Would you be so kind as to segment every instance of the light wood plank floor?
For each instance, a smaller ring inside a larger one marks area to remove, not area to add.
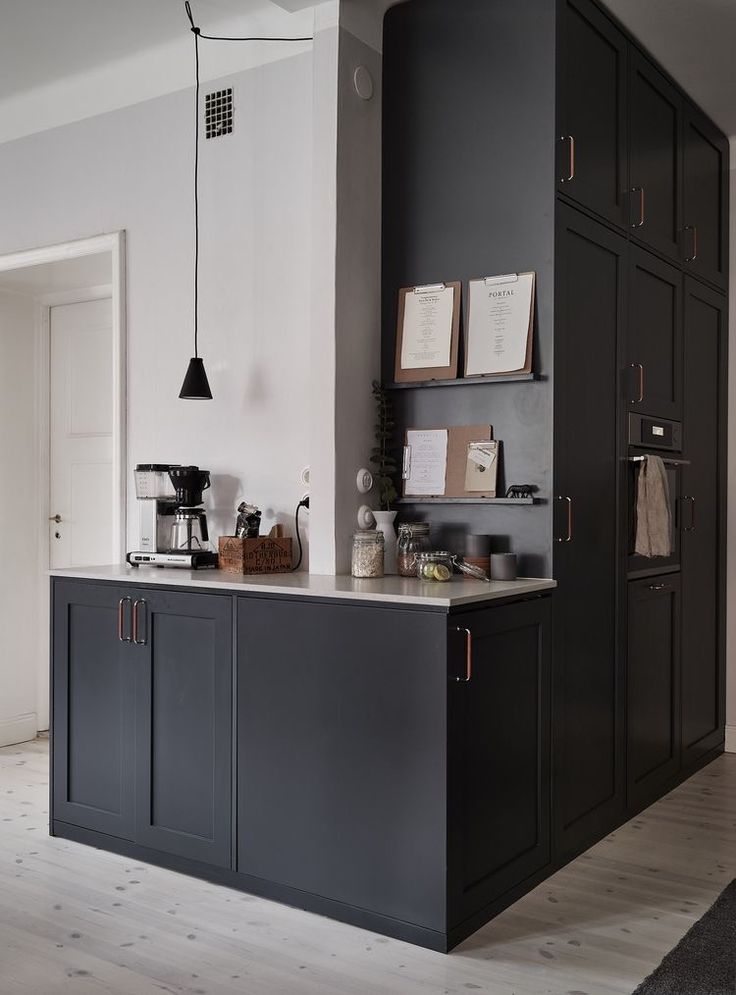
[[[736,875],[736,756],[724,756],[535,890],[446,957],[316,916],[47,836],[48,743],[39,741],[0,750],[0,994],[7,995],[190,993],[194,995],[373,995],[378,992],[417,995],[481,992],[497,995],[606,995],[631,993]]]

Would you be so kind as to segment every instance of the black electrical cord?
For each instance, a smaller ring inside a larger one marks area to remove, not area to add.
[[[198,325],[199,305],[198,282],[199,260],[199,146],[200,126],[199,122],[200,86],[199,39],[219,41],[250,42],[302,42],[313,41],[313,37],[295,38],[263,37],[238,37],[205,35],[195,24],[189,0],[185,0],[185,10],[194,36],[195,48],[195,146],[194,169],[194,198],[195,232],[194,289],[194,357],[198,359]]]
[[[190,23],[192,32],[202,38],[207,40],[237,42],[310,42],[314,40],[313,36],[301,37],[272,37],[250,36],[245,37],[229,36],[215,36],[202,33],[200,28],[197,27],[194,22],[189,0],[185,0],[185,7]]]
[[[303,508],[309,509],[309,497],[307,496],[297,506],[295,514],[295,528],[299,551],[298,561],[292,569],[292,572],[296,572],[301,565],[303,558],[303,546],[299,526],[299,518],[300,510]]]

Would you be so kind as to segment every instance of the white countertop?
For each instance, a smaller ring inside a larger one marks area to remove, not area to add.
[[[513,582],[482,582],[470,578],[458,577],[449,582],[426,582],[394,576],[371,580],[360,580],[347,576],[312,575],[305,573],[242,576],[217,570],[190,571],[172,568],[141,567],[135,568],[124,564],[51,570],[50,576],[136,584],[143,587],[157,585],[204,589],[213,591],[270,595],[288,595],[311,598],[348,600],[446,608],[523,596],[532,593],[551,590],[557,586],[555,580],[523,578]]]

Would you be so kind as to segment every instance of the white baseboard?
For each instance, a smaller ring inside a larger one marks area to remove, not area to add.
[[[22,715],[0,720],[0,747],[8,746],[30,741],[36,737],[37,731],[37,717],[35,713],[28,713]]]
[[[736,725],[732,724],[730,725],[726,725],[725,730],[725,751],[729,753],[736,753]]]

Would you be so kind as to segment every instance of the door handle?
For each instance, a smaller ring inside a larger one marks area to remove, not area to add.
[[[645,211],[645,191],[643,187],[639,186],[635,186],[631,188],[631,194],[639,192],[639,218],[638,222],[632,222],[631,227],[636,228],[640,228],[644,226],[646,218]]]
[[[690,256],[685,258],[685,262],[693,262],[697,260],[698,254],[698,231],[697,226],[691,226],[684,226],[683,231],[690,231],[692,234],[692,252]]]
[[[576,152],[575,143],[575,138],[571,135],[561,136],[560,141],[569,143],[569,158],[568,175],[565,177],[561,177],[560,182],[563,183],[568,183],[573,181],[575,177],[576,164],[575,157]]]
[[[61,515],[57,514],[49,518],[49,521],[57,524],[61,524],[63,520]]]
[[[124,634],[125,614],[125,608],[126,604],[131,605],[131,597],[125,597],[120,599],[118,609],[118,638],[120,642],[132,643],[132,636]]]
[[[554,499],[558,501],[563,501],[567,503],[567,535],[563,538],[555,538],[554,542],[563,543],[568,543],[572,541],[573,537],[573,505],[572,498],[568,496],[558,496]]]
[[[638,397],[630,401],[630,403],[635,404],[641,403],[644,401],[645,387],[645,374],[643,365],[639,363],[631,363],[629,369],[638,369],[639,373],[639,382]]]
[[[455,627],[455,631],[465,633],[466,639],[466,650],[465,673],[465,677],[455,677],[454,680],[459,683],[470,683],[472,679],[473,663],[473,646],[471,630],[466,627]]]
[[[142,605],[145,613],[147,602],[143,599],[137,599],[133,605],[133,623],[132,642],[138,646],[142,646],[147,645],[148,633],[147,628],[147,615],[146,618],[145,634],[143,639],[139,639],[140,633],[139,610]]]
[[[682,501],[685,502],[689,502],[691,511],[690,524],[687,526],[683,526],[682,532],[696,532],[696,499],[692,496],[683,496]]]

